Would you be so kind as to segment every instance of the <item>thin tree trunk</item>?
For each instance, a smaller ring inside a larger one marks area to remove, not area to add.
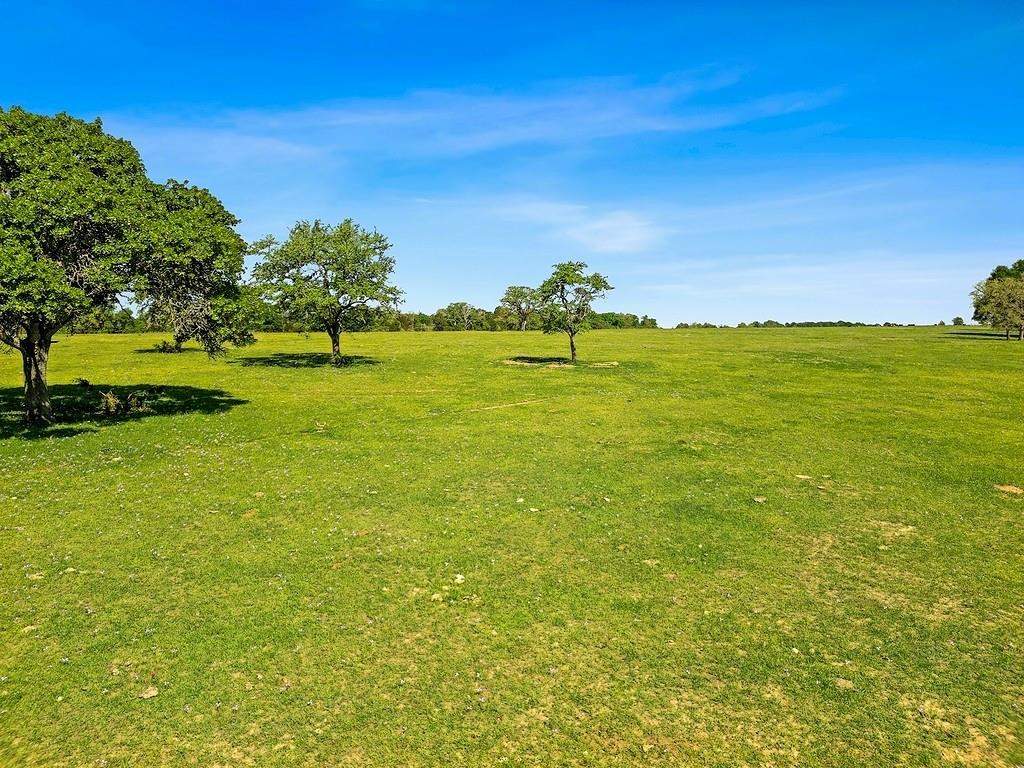
[[[48,358],[51,340],[44,336],[37,338],[27,338],[19,343],[23,359],[25,406],[25,420],[30,423],[52,423],[53,413],[46,380]]]
[[[1018,330],[1018,341],[1024,341],[1024,326],[1020,326]]]
[[[527,328],[528,318],[524,316],[521,320],[520,325],[520,331],[525,331]]]
[[[340,335],[340,331],[336,329],[331,329],[327,331],[330,337],[332,346],[332,357],[336,359],[341,357]]]
[[[569,339],[571,355],[571,360],[574,364],[577,359],[577,354],[575,342],[574,335],[570,334]]]

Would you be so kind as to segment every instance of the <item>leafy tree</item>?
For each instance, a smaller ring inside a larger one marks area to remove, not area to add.
[[[336,225],[326,224],[319,220],[298,222],[292,228],[286,241],[280,245],[272,238],[266,238],[252,248],[264,258],[254,269],[254,278],[262,285],[269,300],[281,307],[288,319],[307,329],[325,331],[330,338],[334,358],[341,356],[340,335],[342,331],[366,327],[385,314],[396,311],[403,292],[389,282],[396,262],[388,252],[392,246],[385,236],[375,231],[365,230],[349,218]]]
[[[515,329],[524,330],[520,326],[519,316],[503,304],[499,304],[492,312],[487,313],[487,326],[488,330],[502,331]]]
[[[1009,266],[1003,265],[997,265],[992,271],[988,279],[976,285],[971,297],[974,297],[974,311],[973,320],[982,323],[987,323],[1001,327],[1003,326],[993,322],[979,308],[979,303],[978,298],[980,290],[987,282],[1009,278],[1024,278],[1024,259],[1020,259]],[[982,289],[981,293],[983,296],[984,292]]]
[[[1020,259],[1009,266],[999,265],[992,270],[989,279],[1018,278],[1024,278],[1024,259]]]
[[[518,319],[518,327],[520,331],[525,331],[531,317],[537,313],[540,307],[539,293],[533,288],[526,286],[509,286],[501,299],[501,304]]]
[[[953,317],[952,324],[954,326],[964,326],[965,324],[964,318],[960,316]]]
[[[471,330],[483,328],[487,313],[466,302],[454,302],[436,311],[433,317],[434,330]]]
[[[593,302],[602,298],[613,288],[605,277],[599,273],[583,274],[587,266],[584,262],[563,262],[555,265],[553,274],[540,285],[538,292],[542,306],[543,331],[547,333],[566,333],[569,338],[571,358],[574,363],[577,358],[575,336],[589,327]]]
[[[992,326],[1005,329],[1007,340],[1012,332],[1016,333],[1018,340],[1024,340],[1024,277],[1004,277],[1002,278],[991,278],[978,284],[972,293],[975,311],[975,318]]]
[[[53,335],[98,308],[109,308],[120,295],[133,294],[176,307],[201,302],[205,308],[230,300],[243,266],[244,243],[233,228],[237,222],[209,192],[172,181],[160,186],[149,179],[137,152],[128,141],[106,135],[99,120],[88,123],[64,114],[41,116],[16,108],[0,112],[0,343],[21,352],[25,385],[25,416],[28,421],[50,422],[53,417],[46,376]],[[224,342],[241,338],[221,325],[229,317],[207,318],[197,336],[211,354],[222,350]],[[189,281],[193,275],[205,275],[204,281]]]

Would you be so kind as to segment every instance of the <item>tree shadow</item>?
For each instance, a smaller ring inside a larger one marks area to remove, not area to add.
[[[1006,340],[1006,335],[1004,331],[979,331],[972,330],[968,331],[946,331],[945,335],[972,340],[980,338],[994,340]],[[1011,341],[1016,339],[1011,333]]]
[[[147,384],[125,385],[70,384],[49,386],[49,391],[56,422],[50,425],[29,425],[23,421],[23,388],[0,388],[0,439],[17,437],[26,439],[66,437],[97,430],[99,426],[137,420],[144,417],[174,415],[190,413],[209,414],[222,413],[237,405],[243,405],[249,401],[233,397],[222,390],[191,387]],[[103,396],[108,393],[114,395],[109,404],[112,412],[104,413],[102,405]]]
[[[234,358],[230,362],[246,367],[314,368],[319,367],[349,367],[380,364],[380,361],[374,358],[358,355],[345,355],[335,358],[329,353],[306,352],[304,353],[275,353],[264,356],[249,356]]]
[[[508,358],[507,362],[523,365],[531,365],[572,364],[571,358],[561,356],[532,356],[521,355]]]
[[[136,353],[145,354],[164,354],[170,356],[186,353],[206,353],[205,349],[198,347],[183,347],[179,350],[165,350],[155,346],[153,347],[141,348],[134,350]]]

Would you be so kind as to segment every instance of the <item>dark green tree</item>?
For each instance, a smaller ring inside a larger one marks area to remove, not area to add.
[[[577,358],[575,339],[578,333],[588,329],[593,302],[602,298],[613,288],[605,277],[599,273],[583,274],[587,266],[584,262],[565,262],[554,265],[554,273],[538,287],[544,332],[549,333],[566,333],[569,338],[571,359],[574,363]]]
[[[98,308],[110,307],[119,296],[129,294],[178,308],[200,303],[211,312],[195,335],[212,354],[220,351],[226,341],[244,339],[245,333],[225,328],[230,313],[217,315],[215,309],[232,300],[243,265],[244,243],[233,228],[237,222],[209,192],[172,181],[162,185],[151,182],[133,145],[104,133],[100,120],[85,122],[64,114],[40,116],[16,108],[0,111],[0,342],[20,352],[23,363],[26,420],[48,422],[54,419],[45,376],[54,334]]]
[[[334,359],[341,356],[340,336],[342,331],[370,327],[383,315],[396,311],[403,292],[389,282],[396,262],[388,252],[392,247],[384,235],[364,229],[349,218],[337,225],[325,224],[319,220],[298,222],[291,230],[287,240],[280,245],[270,237],[253,246],[253,251],[261,254],[263,259],[254,269],[254,277],[263,288],[268,299],[281,307],[287,318],[305,329],[325,331],[330,338]]]

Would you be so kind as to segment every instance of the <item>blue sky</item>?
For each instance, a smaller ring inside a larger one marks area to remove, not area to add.
[[[616,289],[601,308],[652,314],[665,326],[685,321],[845,319],[926,323],[969,313],[969,289],[995,265],[1024,257],[1024,3],[475,3],[368,0],[357,3],[214,3],[0,2],[6,29],[0,105],[102,118],[109,131],[134,141],[153,177],[187,179],[211,189],[242,219],[243,236],[283,235],[297,218],[354,219],[391,237],[407,309],[430,311],[455,299],[493,308],[506,284],[538,284],[556,260],[581,259],[608,276]]]

